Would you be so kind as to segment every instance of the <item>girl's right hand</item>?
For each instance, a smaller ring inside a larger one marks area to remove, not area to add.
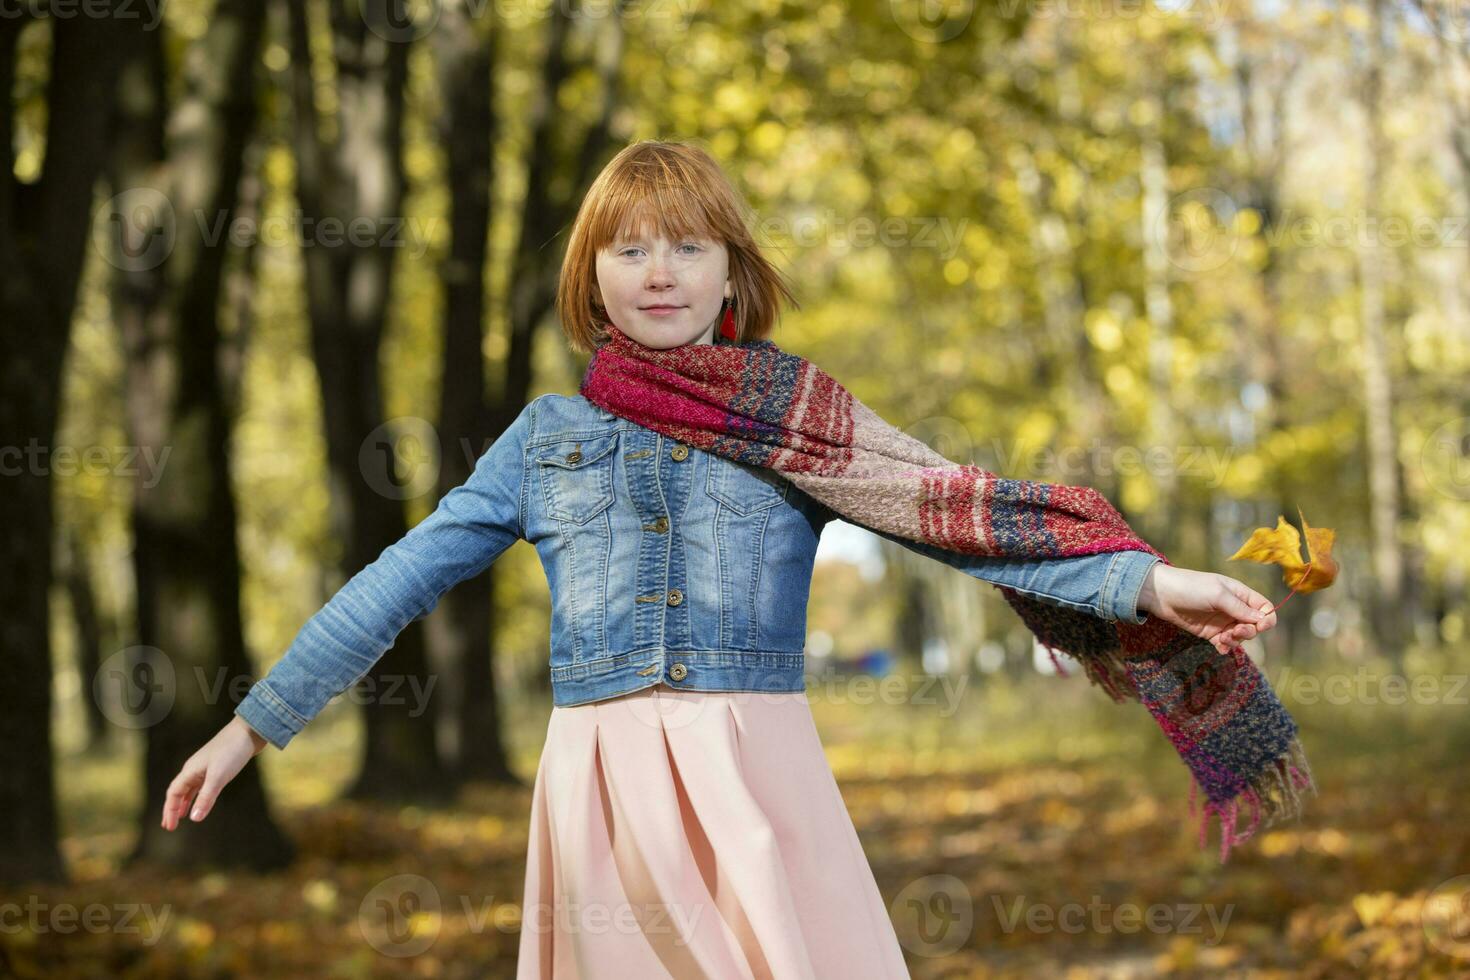
[[[193,802],[191,817],[195,822],[203,820],[208,814],[222,789],[257,754],[269,743],[237,715],[207,743],[186,760],[180,772],[169,785],[162,815],[162,826],[169,831],[176,829],[181,818]]]
[[[1149,572],[1138,598],[1137,608],[1208,640],[1223,653],[1242,642],[1276,626],[1276,615],[1269,600],[1244,583],[1225,575],[1180,568],[1157,561]]]

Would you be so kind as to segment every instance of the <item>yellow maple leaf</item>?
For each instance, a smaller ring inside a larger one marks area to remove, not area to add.
[[[1329,528],[1311,528],[1299,510],[1306,538],[1307,562],[1301,559],[1301,535],[1280,515],[1276,528],[1256,528],[1246,543],[1228,560],[1249,560],[1264,564],[1280,564],[1285,583],[1297,592],[1308,593],[1326,588],[1334,582],[1338,572],[1338,565],[1331,555],[1336,532]]]

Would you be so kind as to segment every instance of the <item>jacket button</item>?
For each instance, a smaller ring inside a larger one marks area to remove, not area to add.
[[[687,458],[689,451],[689,447],[681,443],[676,445],[671,451],[671,457],[676,461],[681,461]]]
[[[653,523],[653,530],[662,533],[667,531],[669,526],[668,520],[666,516],[661,516]]]
[[[682,681],[687,675],[688,671],[686,666],[682,663],[676,662],[669,668],[669,676],[676,681]]]
[[[575,463],[580,461],[582,457],[582,453],[578,450],[574,450],[565,457],[565,461],[568,463]]]
[[[676,588],[669,590],[667,600],[668,605],[673,606],[677,606],[682,602],[683,594],[681,590]]]

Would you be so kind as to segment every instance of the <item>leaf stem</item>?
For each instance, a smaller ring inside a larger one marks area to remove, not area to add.
[[[1297,594],[1298,589],[1301,582],[1305,582],[1310,570],[1312,564],[1309,560],[1304,569],[1298,587],[1294,587],[1286,597],[1271,610],[1272,613],[1281,608],[1293,595]]]

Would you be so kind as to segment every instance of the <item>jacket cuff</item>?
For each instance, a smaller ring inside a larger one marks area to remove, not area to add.
[[[262,680],[256,682],[246,696],[236,707],[234,713],[240,716],[254,730],[279,749],[283,749],[295,734],[299,733],[305,723]]]
[[[1162,559],[1145,552],[1128,550],[1116,553],[1108,574],[1102,601],[1109,618],[1128,623],[1141,624],[1147,621],[1148,615],[1139,611],[1137,607],[1139,597],[1149,570]]]

